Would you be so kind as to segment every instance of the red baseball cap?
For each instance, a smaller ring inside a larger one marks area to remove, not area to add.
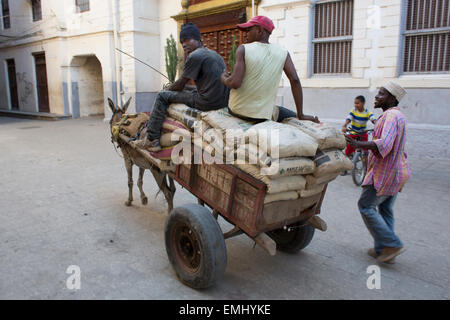
[[[256,16],[252,18],[248,21],[248,22],[240,24],[237,25],[237,28],[242,29],[246,29],[256,25],[258,25],[262,27],[270,33],[272,32],[275,27],[272,21],[272,20],[265,16]]]

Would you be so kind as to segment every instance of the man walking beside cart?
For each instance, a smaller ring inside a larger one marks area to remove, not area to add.
[[[374,240],[374,248],[369,249],[368,254],[381,262],[392,263],[394,258],[405,250],[401,241],[394,231],[394,215],[393,206],[397,196],[411,175],[406,154],[406,138],[407,122],[405,117],[397,105],[407,92],[401,86],[391,81],[381,88],[375,98],[375,108],[381,108],[383,113],[376,122],[372,141],[357,141],[347,136],[346,140],[352,147],[370,149],[367,175],[363,183],[363,189],[358,204],[359,210],[366,225]]]

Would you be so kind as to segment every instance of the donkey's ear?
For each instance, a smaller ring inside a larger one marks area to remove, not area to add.
[[[127,101],[123,107],[123,109],[122,107],[124,114],[127,110],[127,108],[128,108],[132,98],[130,97]]]
[[[108,100],[108,104],[113,114],[114,113],[116,112],[116,108],[114,103],[110,98],[106,99]]]

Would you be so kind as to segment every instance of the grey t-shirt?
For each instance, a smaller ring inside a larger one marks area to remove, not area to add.
[[[228,105],[229,89],[222,83],[220,78],[222,73],[226,66],[222,57],[214,51],[203,47],[201,47],[192,52],[186,61],[182,75],[182,77],[193,79],[196,83],[198,95],[195,98],[195,107],[201,110],[206,111],[213,110],[225,107]]]

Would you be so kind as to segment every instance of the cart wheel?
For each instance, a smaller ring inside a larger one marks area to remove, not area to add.
[[[167,254],[170,262],[180,280],[187,285],[193,288],[199,289],[208,287],[214,284],[214,282],[222,276],[225,270],[227,259],[225,243],[222,232],[217,222],[208,209],[197,204],[187,204],[173,209],[168,217],[165,228],[165,241]]]
[[[301,250],[308,246],[314,236],[315,228],[308,223],[304,224],[306,222],[300,222],[287,226],[287,229],[282,228],[271,231],[266,233],[276,242],[277,250],[279,250],[288,253],[296,253]]]

